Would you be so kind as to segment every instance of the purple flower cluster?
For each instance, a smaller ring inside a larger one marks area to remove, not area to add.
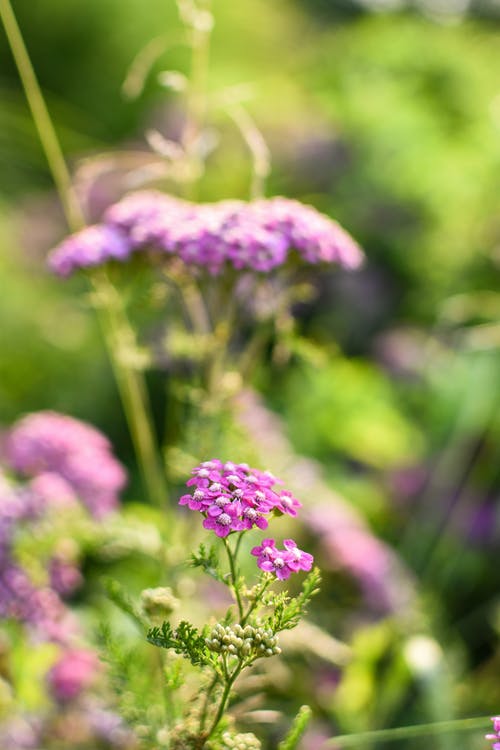
[[[184,263],[204,268],[213,275],[220,274],[227,262],[237,270],[248,269],[259,272],[268,272],[284,264],[294,249],[305,263],[314,264],[321,262],[336,263],[348,269],[358,268],[364,257],[358,245],[340,225],[311,207],[289,199],[278,197],[249,202],[227,200],[211,204],[194,204],[156,191],[141,191],[130,194],[107,210],[103,224],[90,227],[68,238],[50,253],[49,264],[53,271],[60,276],[68,276],[77,269],[98,265],[110,260],[126,260],[133,252],[151,250],[180,258]]]
[[[193,494],[184,494],[178,503],[204,515],[203,525],[205,529],[214,531],[217,536],[224,538],[233,532],[240,532],[254,528],[264,529],[268,528],[268,519],[273,514],[285,514],[296,516],[301,504],[289,491],[274,489],[282,482],[267,471],[262,471],[250,467],[244,463],[223,462],[218,459],[213,459],[202,463],[193,470],[193,477],[187,481],[187,486],[194,487]],[[298,549],[293,539],[284,541],[285,550],[279,552],[273,539],[265,539],[261,547],[255,547],[251,552],[258,557],[257,564],[263,570],[276,573],[277,577],[283,580],[289,577],[291,572],[311,569],[313,560],[312,556]]]
[[[22,622],[36,638],[68,645],[78,632],[76,621],[61,598],[70,594],[80,585],[82,580],[74,550],[70,555],[62,546],[48,564],[47,586],[33,584],[28,572],[21,567],[16,559],[15,546],[17,534],[22,528],[43,518],[48,511],[76,507],[82,502],[95,518],[101,518],[114,509],[118,501],[118,493],[125,481],[125,471],[112,455],[109,442],[103,435],[92,427],[69,417],[51,412],[39,412],[25,417],[13,426],[6,435],[4,453],[5,467],[21,475],[24,482],[10,480],[0,469],[0,617],[11,618]]]
[[[243,531],[256,526],[261,529],[267,528],[269,515],[275,511],[295,516],[301,503],[287,491],[278,492],[272,488],[279,482],[272,474],[251,468],[246,464],[223,463],[218,458],[202,463],[192,471],[194,475],[186,484],[195,487],[193,495],[188,494],[181,497],[179,504],[186,505],[192,510],[199,511],[205,515],[204,528],[212,530],[220,537],[225,537],[233,531]]]
[[[257,563],[259,568],[267,572],[274,572],[279,580],[284,580],[288,579],[291,573],[301,570],[310,571],[314,560],[312,555],[299,549],[295,541],[291,539],[284,540],[284,549],[280,550],[276,548],[275,540],[269,538],[263,540],[261,545],[255,547],[251,550],[251,554],[257,557]]]
[[[126,482],[125,470],[112,454],[110,443],[104,435],[91,426],[73,418],[53,412],[47,411],[28,415],[12,427],[8,434],[5,449],[6,460],[11,469],[26,477],[34,477],[41,493],[54,493],[55,502],[65,503],[70,502],[73,495],[78,497],[94,517],[101,518],[118,506],[118,494]]]
[[[73,637],[76,631],[76,622],[60,598],[58,590],[53,587],[38,587],[33,584],[27,572],[16,562],[13,548],[16,534],[22,524],[35,522],[42,517],[46,507],[45,500],[29,487],[12,484],[0,473],[0,618],[11,618],[24,623],[37,638],[63,644]]]
[[[496,716],[491,718],[493,725],[493,732],[486,735],[487,740],[493,741],[492,750],[500,750],[500,716]]]
[[[71,236],[61,243],[50,260],[50,265],[57,274],[65,277],[71,275],[77,268],[98,266],[110,260],[126,260],[130,254],[131,246],[126,236],[120,231],[111,226],[103,224],[90,226]]]

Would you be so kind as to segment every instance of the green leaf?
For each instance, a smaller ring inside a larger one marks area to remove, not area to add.
[[[296,627],[302,616],[306,613],[307,607],[312,597],[319,592],[319,585],[321,578],[319,568],[314,568],[305,579],[302,585],[302,592],[296,597],[290,598],[285,594],[281,594],[275,597],[274,601],[270,602],[274,607],[274,612],[267,620],[267,626],[271,628],[274,632],[278,632]]]
[[[181,621],[175,631],[168,622],[164,622],[161,627],[155,627],[149,630],[147,634],[147,638],[148,642],[155,646],[167,649],[172,649],[176,653],[186,658],[194,665],[201,665],[212,664],[213,660],[212,655],[207,648],[204,634],[200,634],[196,627],[185,621]]]
[[[310,707],[304,704],[299,710],[286,737],[278,744],[278,750],[296,750],[298,743],[309,723],[312,717],[312,712]]]
[[[191,554],[190,563],[192,567],[201,567],[203,571],[219,582],[223,582],[223,576],[218,566],[218,557],[216,549],[212,544],[207,551],[207,549],[202,542],[199,547],[197,552]]]

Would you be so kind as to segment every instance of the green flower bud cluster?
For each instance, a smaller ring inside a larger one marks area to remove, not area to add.
[[[221,739],[220,750],[261,750],[261,743],[255,735],[251,733],[245,733],[233,734],[225,731]]]
[[[260,656],[267,657],[282,653],[278,645],[278,638],[271,630],[260,627],[254,627],[250,625],[242,626],[238,624],[225,626],[217,623],[206,640],[207,647],[212,651],[219,653],[227,653],[243,659]]]
[[[173,594],[171,589],[166,587],[144,589],[141,594],[141,607],[144,613],[150,617],[152,621],[160,622],[170,615],[176,608],[179,602]]]

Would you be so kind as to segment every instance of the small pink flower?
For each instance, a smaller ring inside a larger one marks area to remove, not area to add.
[[[291,573],[299,571],[301,569],[307,571],[311,569],[313,561],[313,556],[299,549],[293,539],[284,541],[285,549],[282,550],[277,549],[274,539],[264,539],[261,545],[255,547],[251,550],[251,554],[257,557],[257,564],[260,569],[266,572],[274,572],[279,580],[284,580],[288,579]]]
[[[281,512],[289,515],[295,517],[297,514],[297,509],[303,506],[302,505],[299,500],[294,497],[290,491],[283,490],[280,494],[278,499],[275,502],[275,508]]]
[[[312,555],[299,549],[294,540],[288,539],[284,541],[284,546],[287,551],[287,564],[290,569],[295,572],[299,570],[307,571],[311,570],[314,559]]]

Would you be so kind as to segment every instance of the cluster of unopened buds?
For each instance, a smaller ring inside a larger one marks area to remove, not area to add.
[[[184,494],[178,503],[204,515],[203,525],[205,529],[214,531],[218,537],[224,538],[233,532],[241,532],[256,527],[262,530],[268,528],[268,519],[273,515],[284,515],[296,516],[301,504],[289,491],[274,488],[283,483],[269,472],[251,468],[245,463],[222,462],[216,458],[202,463],[193,470],[193,476],[187,481],[187,486],[194,488],[193,494]],[[253,548],[252,554],[257,557],[257,565],[262,570],[276,575],[281,580],[287,579],[292,572],[312,570],[313,556],[300,550],[292,539],[285,540],[283,550],[277,549],[274,539],[265,539],[260,546]]]
[[[496,716],[491,718],[493,725],[493,732],[486,735],[487,740],[493,741],[492,750],[500,750],[500,716]]]
[[[242,626],[238,624],[225,626],[217,624],[212,630],[206,642],[208,648],[217,653],[225,653],[236,656],[243,660],[247,660],[252,657],[268,657],[282,653],[278,645],[278,637],[269,629],[248,625]]]
[[[220,744],[217,745],[217,750],[261,750],[261,744],[257,737],[251,733],[243,733],[233,734],[229,732],[224,732],[221,738]]]

